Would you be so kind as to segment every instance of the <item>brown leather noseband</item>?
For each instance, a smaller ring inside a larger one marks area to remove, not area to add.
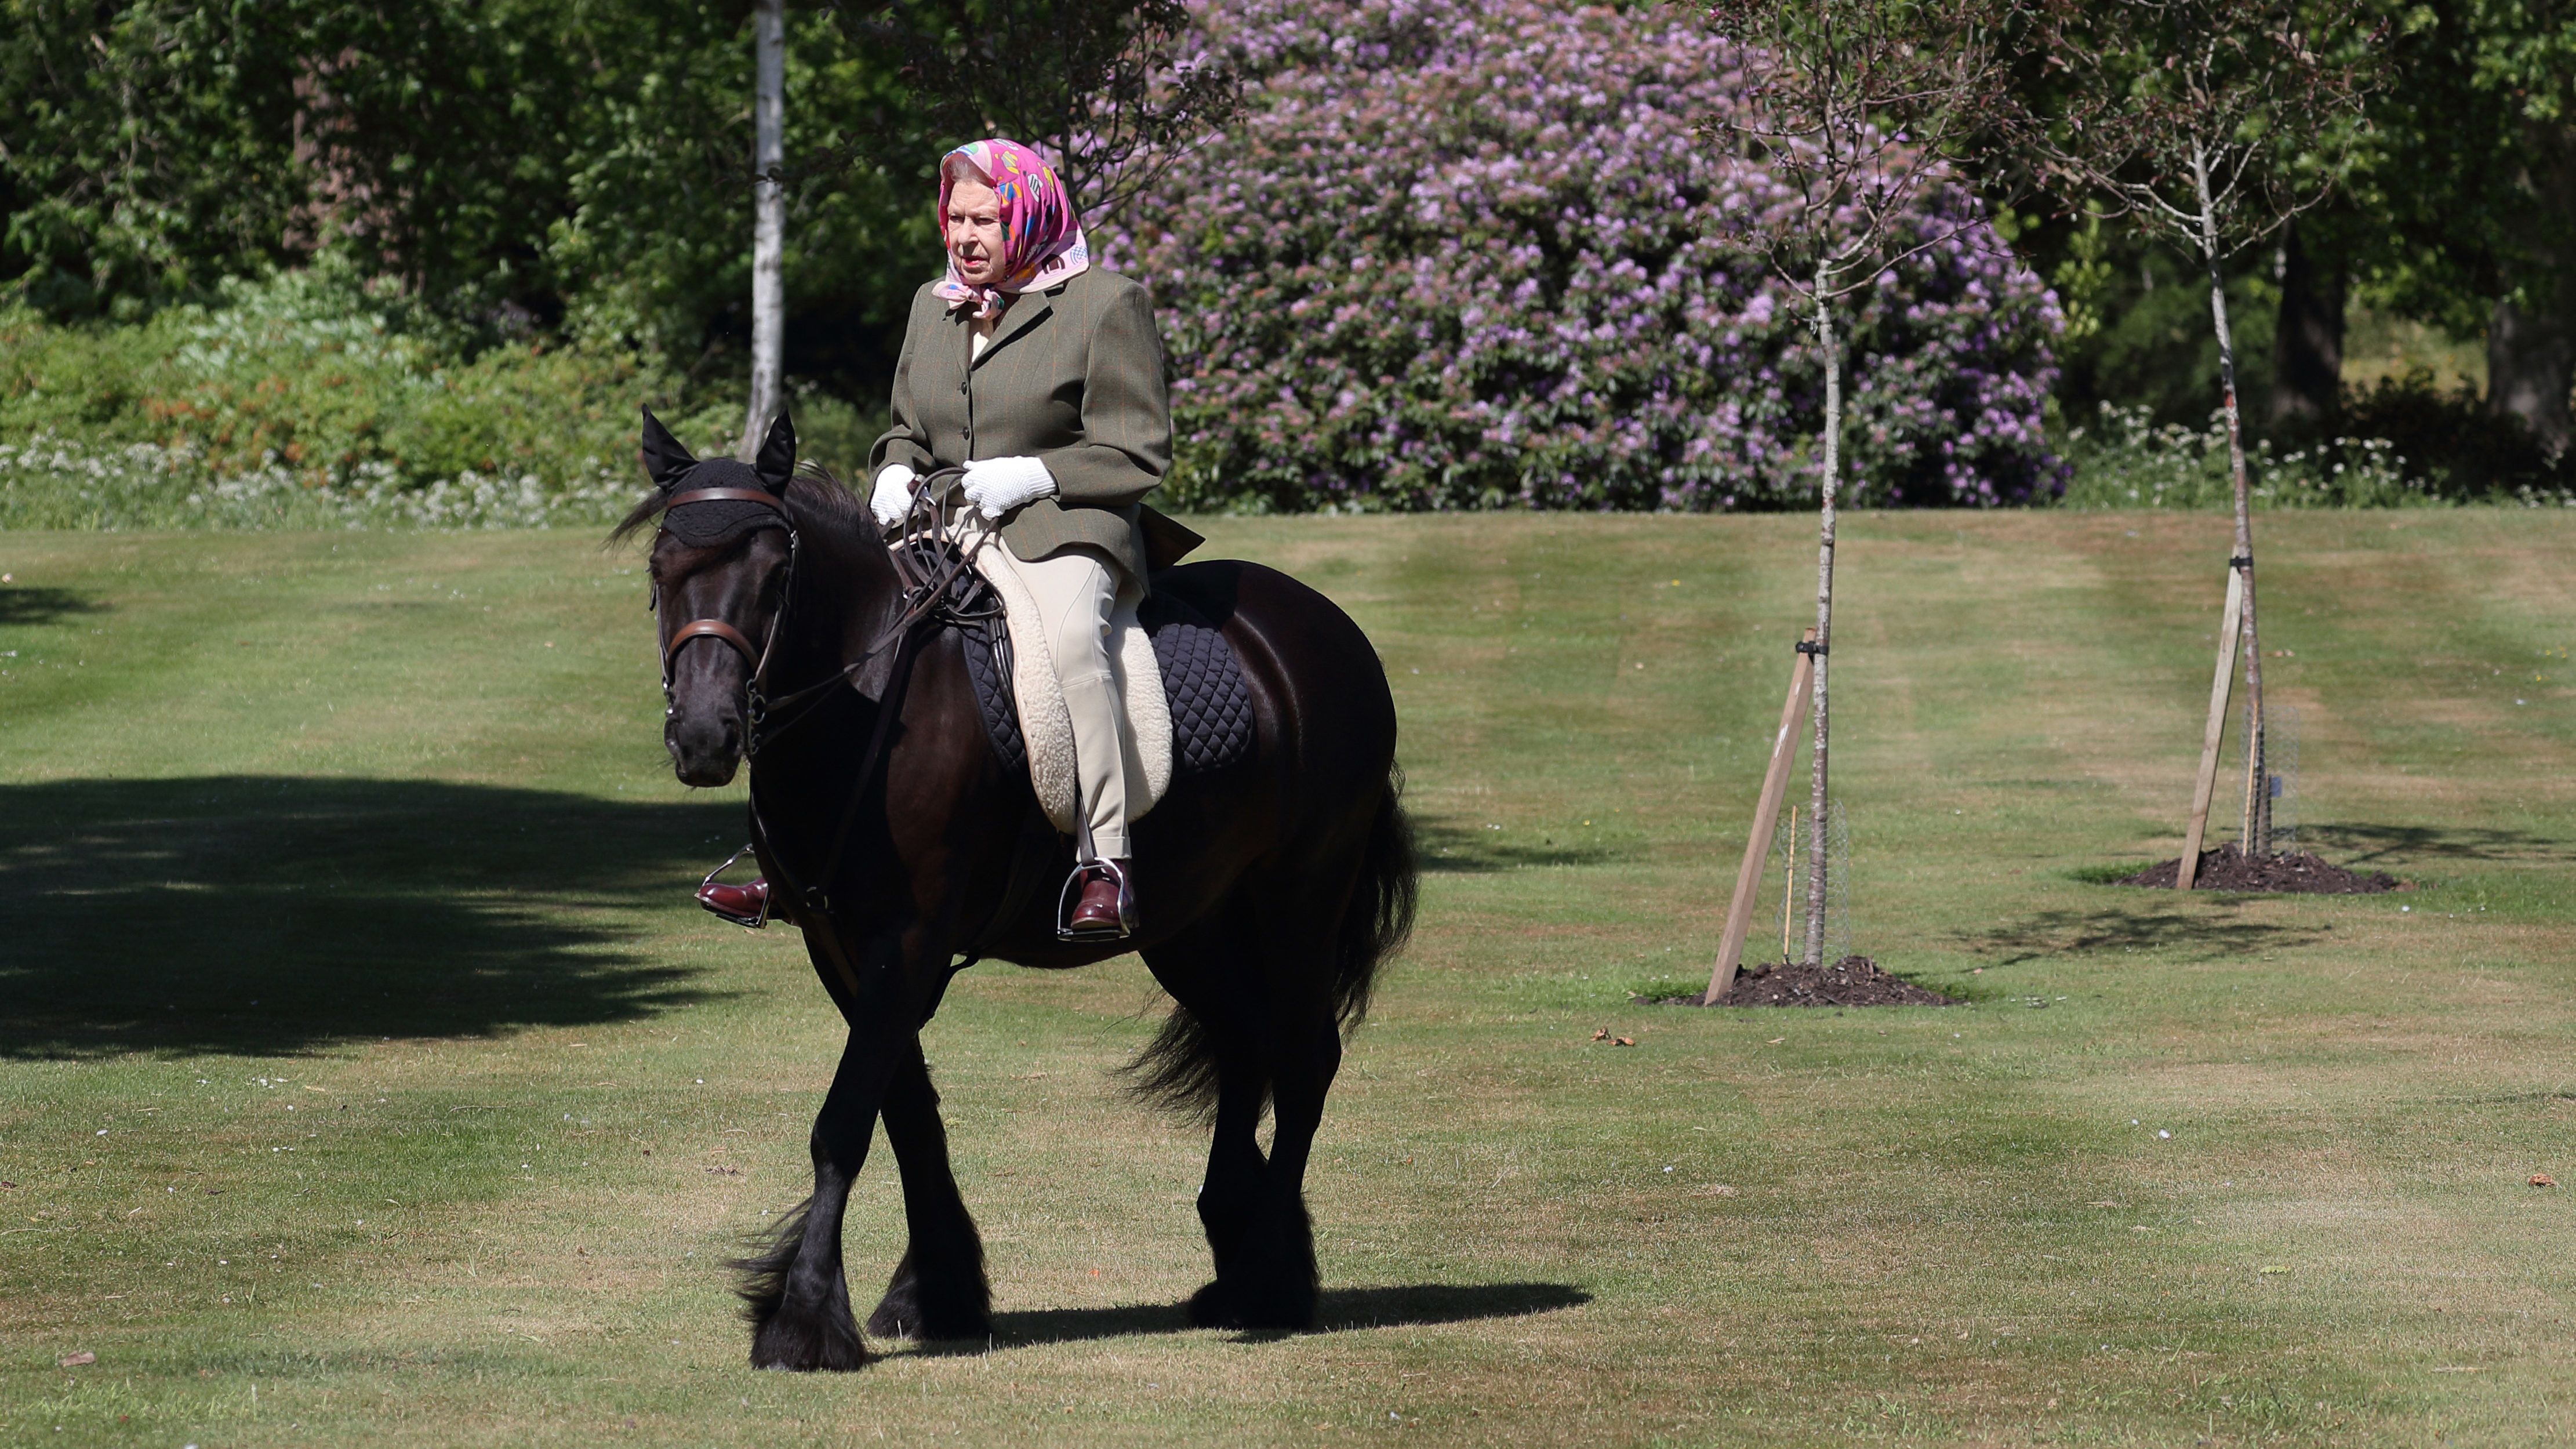
[[[677,654],[681,646],[693,639],[702,637],[715,638],[727,644],[744,657],[745,663],[757,669],[763,653],[740,631],[724,621],[710,618],[689,622],[675,631],[672,642],[666,653],[666,661]]]

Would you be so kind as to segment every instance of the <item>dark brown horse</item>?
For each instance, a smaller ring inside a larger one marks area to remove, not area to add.
[[[1394,765],[1396,717],[1380,661],[1354,622],[1294,579],[1248,562],[1201,562],[1156,573],[1150,587],[1213,620],[1241,662],[1255,710],[1250,757],[1216,773],[1181,777],[1132,831],[1141,935],[1113,944],[1059,940],[1055,911],[1073,849],[1047,822],[1025,772],[1006,769],[983,728],[960,640],[919,587],[909,590],[884,537],[848,491],[823,476],[795,474],[793,431],[782,417],[753,465],[692,457],[647,413],[642,458],[657,488],[620,531],[662,518],[649,561],[667,675],[666,744],[683,783],[722,786],[748,756],[754,849],[783,915],[801,927],[816,971],[850,1027],[846,1047],[810,1138],[815,1190],[744,1270],[757,1367],[853,1369],[868,1357],[848,1296],[840,1227],[880,1114],[901,1172],[910,1241],[867,1330],[934,1339],[986,1336],[990,1298],[979,1235],[953,1180],[939,1108],[919,1038],[961,956],[1064,969],[1136,949],[1176,1004],[1158,1036],[1129,1070],[1143,1095],[1213,1118],[1213,1143],[1198,1203],[1216,1275],[1188,1304],[1199,1325],[1296,1328],[1313,1322],[1319,1285],[1302,1179],[1346,1030],[1364,1013],[1376,969],[1408,932],[1415,898],[1415,859]],[[1255,1140],[1265,1107],[1277,1114],[1270,1152]]]

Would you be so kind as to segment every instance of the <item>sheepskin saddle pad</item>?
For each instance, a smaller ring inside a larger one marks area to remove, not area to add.
[[[1215,626],[1180,598],[1158,593],[1141,604],[1123,601],[1112,617],[1111,668],[1128,726],[1128,802],[1130,820],[1142,817],[1164,797],[1177,771],[1183,777],[1220,770],[1250,755],[1255,726],[1249,689],[1238,658]],[[976,581],[1001,602],[1002,628],[973,616],[987,611],[970,604],[960,628],[967,667],[988,738],[1008,768],[1027,768],[1039,803],[1057,831],[1074,834],[1076,791],[1073,726],[1040,627],[1036,602],[1012,572],[975,549]]]

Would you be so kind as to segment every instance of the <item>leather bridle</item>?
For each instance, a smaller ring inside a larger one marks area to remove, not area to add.
[[[768,666],[792,591],[801,538],[780,496],[767,490],[735,487],[708,487],[685,490],[666,500],[663,513],[692,504],[710,502],[742,502],[762,505],[769,511],[750,525],[752,531],[775,528],[787,533],[788,558],[776,605],[758,647],[732,623],[711,616],[680,624],[663,650],[661,668],[663,691],[669,704],[676,660],[684,647],[700,638],[716,639],[741,655],[749,671],[746,681],[747,758],[766,710],[764,694]]]

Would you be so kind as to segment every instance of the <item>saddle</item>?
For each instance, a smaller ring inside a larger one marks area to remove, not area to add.
[[[1163,798],[1175,778],[1217,772],[1249,756],[1254,742],[1253,701],[1240,662],[1216,626],[1173,590],[1157,590],[1141,604],[1122,603],[1113,615],[1109,654],[1114,684],[1128,727],[1128,818],[1141,819]],[[1072,723],[1042,635],[1036,603],[1008,568],[986,566],[978,549],[973,571],[958,574],[949,613],[961,635],[968,673],[988,740],[1006,767],[1026,770],[1042,810],[1059,833],[1074,834],[1077,794]]]

